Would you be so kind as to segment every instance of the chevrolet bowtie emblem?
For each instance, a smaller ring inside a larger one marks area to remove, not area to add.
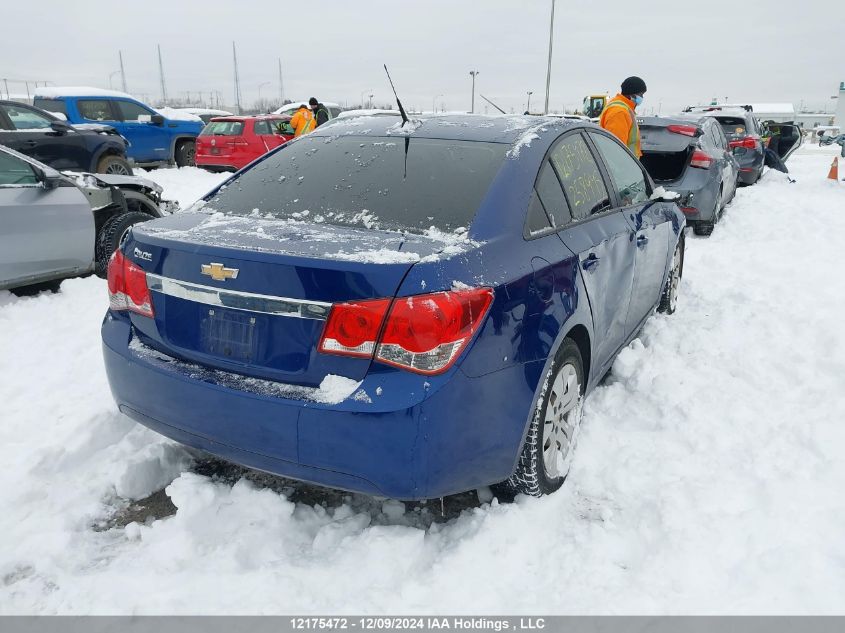
[[[201,273],[208,276],[217,281],[224,281],[227,279],[235,279],[238,275],[239,269],[235,268],[227,268],[221,263],[201,264]]]

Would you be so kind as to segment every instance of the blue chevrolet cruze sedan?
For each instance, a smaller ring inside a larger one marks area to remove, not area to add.
[[[498,483],[516,492],[540,496],[560,488],[567,471],[584,400],[654,310],[674,312],[683,265],[685,219],[669,194],[657,190],[637,160],[613,137],[590,123],[534,117],[449,115],[402,122],[397,115],[341,119],[285,145],[246,167],[185,212],[133,227],[109,265],[110,306],[102,326],[103,351],[111,390],[122,412],[167,437],[249,467],[326,486],[406,500],[433,498]]]

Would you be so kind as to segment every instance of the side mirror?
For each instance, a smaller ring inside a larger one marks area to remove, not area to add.
[[[675,202],[681,198],[680,194],[672,191],[667,191],[664,187],[660,186],[655,188],[649,199],[652,201]]]
[[[151,124],[158,126],[163,126],[166,118],[162,115],[158,114],[154,114],[150,116],[150,120]]]
[[[66,134],[73,129],[67,122],[58,120],[54,120],[56,121],[51,121],[50,126],[51,129],[58,134],[62,135]]]
[[[57,188],[65,178],[60,173],[50,168],[47,170],[35,168],[37,178],[46,190],[51,190]]]

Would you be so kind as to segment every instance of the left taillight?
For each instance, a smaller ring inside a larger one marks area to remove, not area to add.
[[[493,291],[489,288],[462,289],[398,298],[393,301],[382,299],[333,305],[318,347],[322,352],[357,357],[374,357],[377,361],[422,374],[431,375],[445,372],[464,350],[483,321],[493,300]]]
[[[690,162],[691,167],[707,169],[710,168],[714,161],[712,157],[704,151],[700,149],[696,149],[693,153]]]
[[[147,283],[145,271],[126,258],[120,250],[116,250],[109,261],[107,272],[109,299],[110,309],[116,311],[128,310],[147,317],[154,317],[154,310],[152,300]]]

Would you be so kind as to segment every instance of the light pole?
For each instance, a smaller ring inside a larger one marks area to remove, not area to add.
[[[526,112],[530,113],[530,100],[531,96],[533,93],[533,91],[527,91],[527,103]]]
[[[439,94],[435,96],[434,95],[432,102],[432,113],[436,113],[436,102],[437,98],[444,96],[443,94]]]
[[[545,99],[544,110],[544,114],[548,114],[549,105],[550,85],[551,68],[552,58],[553,32],[555,0],[552,0],[550,24],[549,51],[548,57],[547,74]]]
[[[118,70],[109,74],[109,85],[110,89],[113,89],[112,79],[115,75],[120,73],[122,71]]]
[[[480,72],[476,70],[473,70],[469,72],[472,78],[472,94],[471,109],[471,113],[474,113],[474,105],[475,83],[475,78]]]
[[[374,94],[370,93],[372,94],[369,94],[369,109],[373,109],[373,100]]]
[[[261,98],[261,91],[263,86],[268,84],[272,82],[266,81],[261,83],[258,86],[258,99],[260,102]]]
[[[370,92],[372,89],[360,92],[360,99],[361,109],[365,109],[364,95]]]

